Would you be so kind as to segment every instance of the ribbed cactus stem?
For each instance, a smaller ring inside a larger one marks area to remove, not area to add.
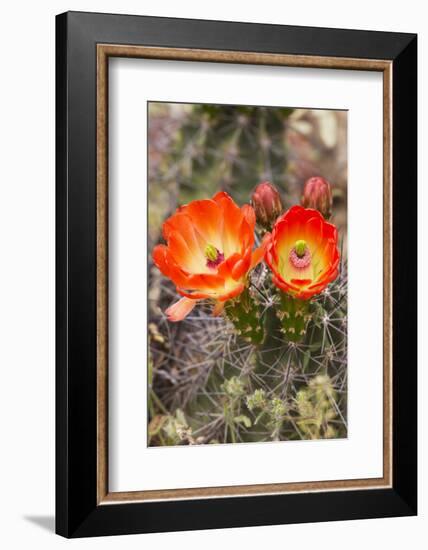
[[[307,326],[312,317],[311,310],[310,301],[295,298],[283,292],[279,292],[280,302],[276,312],[281,324],[281,331],[286,339],[293,342],[299,342],[303,340],[306,334]]]
[[[225,308],[225,314],[228,320],[233,323],[236,331],[241,337],[252,344],[259,345],[263,343],[265,335],[264,321],[261,316],[261,310],[260,306],[256,300],[251,294],[247,287],[237,298],[227,301]]]

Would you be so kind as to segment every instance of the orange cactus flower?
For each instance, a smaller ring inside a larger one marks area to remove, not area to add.
[[[219,192],[210,200],[196,200],[180,208],[163,223],[163,236],[167,244],[157,245],[151,253],[155,264],[165,276],[170,278],[183,298],[165,311],[170,321],[181,321],[193,308],[198,300],[209,299],[215,300],[214,315],[220,314],[226,301],[239,295],[246,288],[248,272],[263,258],[264,250],[263,245],[253,251],[254,241],[255,215],[253,209],[249,204],[239,208],[227,193]]]
[[[339,253],[337,246],[337,229],[333,224],[326,222],[319,211],[299,206],[293,206],[276,221],[269,242],[266,247],[265,259],[273,274],[273,283],[281,290],[297,298],[306,300],[323,291],[338,275]]]

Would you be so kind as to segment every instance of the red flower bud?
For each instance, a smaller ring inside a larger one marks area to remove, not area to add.
[[[256,215],[257,222],[264,228],[269,230],[275,221],[282,212],[283,208],[279,193],[275,186],[268,182],[261,182],[254,190],[251,201]]]
[[[301,201],[302,206],[306,208],[310,208],[318,210],[323,215],[325,219],[329,219],[332,213],[332,192],[330,183],[325,179],[321,177],[313,177],[308,179],[304,185]]]

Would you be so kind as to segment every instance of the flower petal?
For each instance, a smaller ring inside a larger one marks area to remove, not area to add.
[[[152,252],[152,257],[155,264],[158,268],[165,276],[169,276],[169,271],[168,264],[166,258],[168,251],[167,246],[161,244],[156,246],[155,246]]]
[[[183,319],[192,311],[196,304],[196,300],[184,297],[177,302],[170,306],[165,312],[167,316],[169,321],[176,322],[180,321]]]
[[[197,289],[206,290],[210,289],[215,290],[220,290],[224,288],[225,281],[224,278],[216,273],[210,274],[199,274],[189,275],[187,278],[187,288],[192,289]]]
[[[195,300],[211,298],[216,298],[216,293],[206,292],[192,291],[188,291],[185,289],[178,287],[176,289],[179,294],[185,297]]]
[[[221,315],[224,309],[225,305],[225,303],[223,302],[216,301],[212,313],[213,316],[216,317]]]
[[[239,283],[239,284],[228,292],[223,295],[218,297],[218,301],[224,302],[241,294],[245,288],[245,286],[243,283]]]
[[[255,212],[252,206],[248,204],[246,204],[241,207],[241,211],[251,230],[254,231],[256,220]]]
[[[241,210],[228,194],[224,192],[219,192],[212,199],[217,203],[220,209],[221,217],[223,221],[222,228],[222,241],[223,251],[226,257],[236,252],[240,252],[242,247],[242,243],[244,240],[244,247],[248,239],[248,234],[251,233],[250,228],[247,223]],[[253,233],[251,238],[254,238]]]
[[[190,272],[201,272],[208,271],[209,269],[206,264],[206,257],[201,252],[200,248],[189,248],[189,241],[184,238],[183,234],[178,231],[171,231],[168,240],[168,247],[172,256],[176,262]]]
[[[203,238],[196,230],[190,217],[179,210],[178,212],[165,221],[163,225],[163,236],[166,241],[169,242],[170,235],[175,232],[179,233],[186,242],[189,249],[195,254],[199,254],[203,256],[206,244]]]
[[[302,279],[292,278],[290,281],[291,283],[300,287],[311,285],[309,284],[312,283],[312,279]]]
[[[190,218],[196,231],[201,235],[205,242],[204,250],[206,245],[207,244],[211,244],[220,250],[222,250],[223,244],[221,238],[220,230],[222,222],[222,214],[218,204],[213,200],[209,199],[207,200],[196,200],[183,207],[181,212]]]
[[[232,268],[231,273],[233,278],[237,281],[243,277],[249,270],[251,265],[251,256],[252,256],[250,247],[248,247],[245,254],[236,262]]]
[[[266,252],[267,248],[271,241],[271,237],[270,233],[266,233],[264,237],[263,238],[261,245],[252,252],[251,258],[250,269],[252,269],[257,265],[258,265],[263,258]]]
[[[230,256],[225,260],[218,265],[217,271],[218,275],[222,277],[226,280],[232,278],[232,270],[235,265],[241,258],[241,254],[236,252]]]

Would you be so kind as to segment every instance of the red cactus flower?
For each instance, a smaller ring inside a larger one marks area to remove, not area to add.
[[[339,253],[337,246],[337,229],[333,224],[326,222],[319,211],[298,206],[294,206],[276,221],[266,248],[265,259],[273,273],[273,283],[281,290],[299,299],[308,299],[324,290],[338,275]]]
[[[181,321],[193,308],[198,300],[211,299],[215,301],[214,316],[222,311],[225,301],[239,295],[246,286],[248,272],[263,258],[264,248],[260,247],[253,251],[254,239],[255,215],[253,209],[249,204],[239,208],[227,193],[219,192],[210,200],[196,200],[179,208],[163,225],[163,236],[167,243],[155,246],[152,254],[154,262],[163,274],[171,279],[183,298],[165,311],[170,321]]]

